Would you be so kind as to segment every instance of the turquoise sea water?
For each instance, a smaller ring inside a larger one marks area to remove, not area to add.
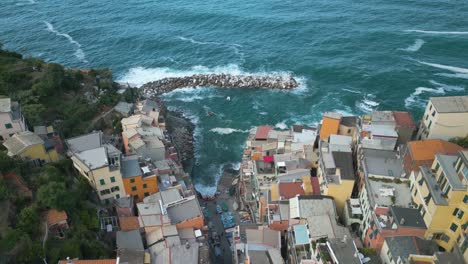
[[[171,1],[149,0],[66,0],[3,0],[0,9],[0,41],[9,49],[72,67],[107,67],[112,69],[118,80],[139,84],[160,78],[206,72],[276,74],[291,73],[302,82],[301,88],[292,92],[258,90],[254,91],[202,88],[197,90],[183,89],[165,96],[169,106],[182,111],[196,123],[196,155],[199,165],[193,173],[198,189],[205,193],[211,192],[224,164],[238,164],[247,131],[253,126],[268,124],[282,128],[297,123],[316,124],[324,111],[337,111],[347,114],[362,114],[375,109],[394,109],[411,111],[418,119],[429,96],[467,94],[468,76],[468,1],[405,0],[381,1],[320,0],[316,1],[240,0]],[[216,112],[217,116],[207,117],[209,111]],[[233,99],[229,102],[225,100],[228,95]]]

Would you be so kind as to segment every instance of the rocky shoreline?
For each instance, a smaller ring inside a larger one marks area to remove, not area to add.
[[[185,118],[181,112],[177,111],[169,111],[163,104],[162,108],[164,108],[164,114],[168,130],[175,148],[179,151],[179,158],[183,167],[186,172],[191,173],[194,163],[194,136],[193,138],[194,125],[189,119]]]
[[[156,81],[147,83],[141,86],[140,89],[143,95],[150,98],[159,96],[165,93],[167,93],[179,88],[190,87],[208,86],[224,88],[259,88],[274,89],[289,90],[298,87],[299,83],[294,77],[290,76],[285,77],[272,75],[271,76],[251,75],[212,74],[198,74],[200,75],[195,75],[183,77],[174,77],[161,79]]]

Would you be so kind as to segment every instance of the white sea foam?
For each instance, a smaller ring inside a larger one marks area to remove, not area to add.
[[[413,93],[408,97],[405,100],[405,105],[407,108],[412,107],[422,107],[424,106],[426,102],[418,97],[420,95],[423,93],[433,93],[441,95],[445,94],[445,90],[441,87],[434,89],[435,88],[421,87],[417,87]]]
[[[216,94],[216,90],[212,88],[208,87],[199,87],[196,89],[189,87],[185,88],[180,88],[172,91],[163,95],[164,99],[170,101],[195,102],[193,101],[201,100],[209,98],[222,98],[223,96]]]
[[[189,37],[189,38],[181,36],[177,36],[178,39],[180,40],[189,42],[193,44],[204,45],[212,45],[223,46],[233,50],[234,53],[239,56],[242,61],[245,61],[245,54],[242,52],[241,52],[240,48],[242,48],[242,45],[238,44],[232,44],[217,42],[213,42],[209,41],[207,42],[203,41],[199,41]]]
[[[445,92],[460,91],[464,91],[465,87],[461,86],[444,84],[433,80],[428,81],[433,85],[435,86],[435,88],[421,87],[416,88],[414,92],[408,97],[405,100],[405,105],[407,108],[412,107],[423,107],[427,102],[428,101],[420,98],[418,96],[424,93],[430,93],[434,94],[443,95],[447,93]]]
[[[266,112],[259,112],[258,114],[266,116],[267,115],[269,114]]]
[[[118,80],[118,82],[136,84],[134,85],[140,86],[149,82],[171,77],[179,77],[190,76],[196,74],[222,74],[220,73],[235,75],[248,75],[269,76],[273,75],[276,76],[280,76],[284,78],[290,76],[290,72],[245,72],[236,64],[229,64],[227,65],[214,67],[210,68],[205,66],[197,65],[185,70],[181,70],[165,67],[152,68],[136,67],[130,69],[122,76]],[[299,77],[297,79],[301,84],[292,93],[301,92],[306,88],[304,84],[306,79]]]
[[[208,186],[203,184],[197,183],[195,183],[194,186],[197,191],[204,196],[214,196],[217,190],[217,183],[216,185]]]
[[[248,133],[249,131],[250,130],[245,130],[229,128],[223,128],[217,127],[212,129],[211,128],[210,132],[219,133],[217,134],[225,135],[235,133]]]
[[[285,120],[284,120],[280,122],[275,125],[275,128],[282,129],[280,130],[284,130],[288,129],[288,127]]]
[[[430,80],[430,83],[438,87],[439,88],[443,88],[445,92],[446,91],[450,92],[451,91],[462,91],[466,89],[462,86],[454,85],[449,85],[437,82],[433,80]]]
[[[449,35],[468,35],[468,32],[466,31],[436,31],[418,30],[405,30],[405,32],[412,32],[428,34],[432,34]]]
[[[215,181],[213,185],[207,185],[199,183],[197,183],[194,185],[197,191],[201,193],[202,195],[213,196],[216,192],[218,183],[220,179],[223,174],[223,172],[225,164],[211,164],[208,168],[208,173],[213,176]]]
[[[223,45],[223,43],[215,42],[206,42],[194,40],[193,38],[189,38],[181,36],[177,36],[177,38],[183,41],[187,41],[193,43],[193,44],[206,45]]]
[[[451,71],[456,73],[467,74],[468,74],[468,70],[467,68],[463,68],[454,66],[440,64],[424,62],[425,61],[416,61],[422,64],[437,68]]]
[[[425,43],[425,41],[421,39],[416,39],[414,43],[406,48],[404,49],[399,49],[401,50],[411,52],[415,52],[419,50]]]
[[[331,112],[335,112],[339,113],[344,116],[354,116],[355,114],[354,115],[349,107],[346,107],[346,110],[339,109],[335,109]]]
[[[361,92],[360,91],[351,89],[344,88],[341,90],[356,94],[361,94]]]
[[[366,112],[371,112],[381,103],[371,100],[375,98],[375,95],[369,94],[367,94],[361,101],[357,103],[357,106],[361,111]]]
[[[461,73],[455,73],[451,74],[447,73],[438,73],[434,75],[442,76],[446,77],[453,78],[468,79],[468,72],[467,74]]]
[[[81,48],[81,44],[75,40],[69,35],[65,33],[62,33],[56,30],[52,24],[46,21],[43,21],[46,26],[48,31],[53,33],[58,36],[64,37],[65,38],[72,44],[76,46],[76,50],[74,54],[76,58],[83,62],[87,62],[87,60],[85,58],[85,54]]]

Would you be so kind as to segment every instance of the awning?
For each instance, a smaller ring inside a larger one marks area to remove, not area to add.
[[[274,156],[263,156],[263,161],[267,163],[273,163],[274,161]]]

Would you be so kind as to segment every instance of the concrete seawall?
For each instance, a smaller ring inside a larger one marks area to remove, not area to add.
[[[258,88],[275,89],[288,90],[296,88],[299,84],[292,76],[286,76],[288,77],[269,75],[265,76],[255,75],[241,75],[219,74],[201,74],[199,75],[195,75],[183,77],[164,78],[156,81],[147,83],[140,87],[144,95],[148,97],[155,97],[172,91],[179,88],[204,86],[226,88]]]

